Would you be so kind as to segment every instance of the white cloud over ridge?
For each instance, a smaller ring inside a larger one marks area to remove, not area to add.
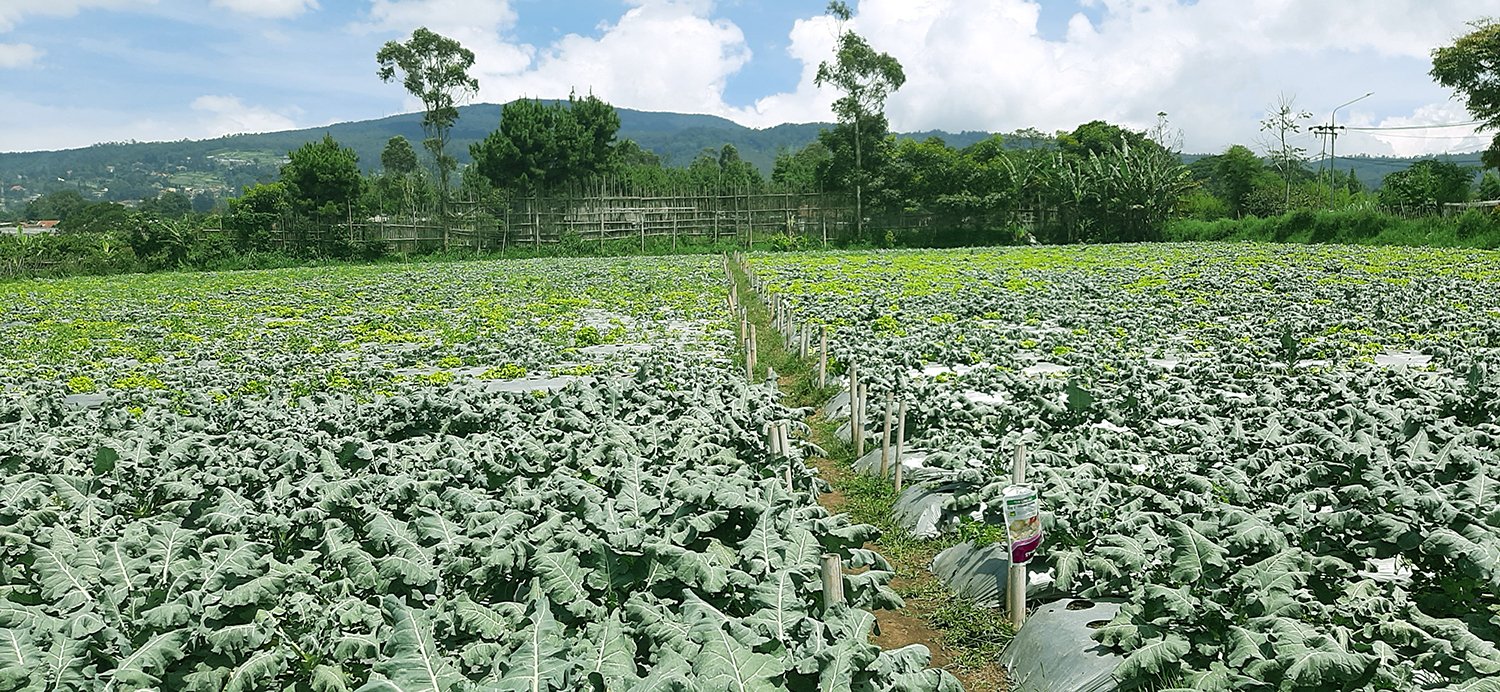
[[[247,105],[237,97],[230,95],[204,95],[195,99],[190,106],[193,111],[200,114],[199,130],[208,138],[237,133],[273,132],[295,129],[299,126],[290,116],[262,107]]]

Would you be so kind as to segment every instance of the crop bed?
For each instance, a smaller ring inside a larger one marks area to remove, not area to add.
[[[531,261],[39,281],[0,286],[0,690],[125,689],[613,690],[954,689],[952,677],[930,668],[920,645],[886,652],[869,643],[873,608],[895,604],[887,563],[862,547],[875,531],[817,507],[819,481],[794,453],[774,456],[765,444],[765,425],[792,418],[768,387],[745,385],[737,367],[721,264],[705,259]],[[844,558],[847,604],[824,608],[818,561],[827,552]]]
[[[886,391],[909,403],[908,446],[926,450],[921,479],[954,493],[943,508],[946,530],[958,532],[1000,522],[997,498],[1009,479],[1011,450],[1023,440],[1031,452],[1029,478],[1042,492],[1046,540],[1032,568],[1050,575],[1054,593],[1123,601],[1118,617],[1096,630],[1093,638],[1125,656],[1114,673],[1124,685],[1207,690],[1340,689],[1500,690],[1500,298],[1500,255],[1482,252],[1203,244],[1190,245],[749,256],[745,263],[761,290],[787,306],[796,325],[829,326],[834,376],[853,362],[872,393],[867,409],[879,411]]]

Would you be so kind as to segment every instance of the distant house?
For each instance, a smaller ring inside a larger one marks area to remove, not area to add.
[[[6,225],[0,228],[5,232],[11,234],[32,235],[51,234],[55,234],[57,231],[58,220],[43,220],[41,221],[32,221],[24,222],[18,225]]]

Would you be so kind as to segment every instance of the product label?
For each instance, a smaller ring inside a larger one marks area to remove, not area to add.
[[[1043,537],[1040,515],[1038,495],[1034,489],[1026,486],[1008,486],[1004,492],[1004,514],[1012,564],[1026,564],[1039,547]]]

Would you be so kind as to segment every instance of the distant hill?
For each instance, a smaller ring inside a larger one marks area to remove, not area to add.
[[[274,179],[288,152],[328,134],[356,152],[365,171],[377,170],[381,151],[390,138],[401,134],[418,146],[423,137],[420,114],[405,114],[378,119],[273,133],[235,135],[198,141],[107,143],[79,149],[0,154],[0,202],[14,206],[28,197],[70,187],[88,196],[114,200],[133,200],[152,196],[167,188],[222,197],[238,194],[244,186]],[[618,108],[621,121],[620,139],[631,139],[661,157],[667,165],[685,166],[705,148],[719,149],[725,144],[734,144],[742,157],[768,174],[778,151],[799,148],[815,140],[824,123],[790,124],[755,130],[718,116],[640,111]],[[501,105],[477,104],[460,108],[460,118],[452,130],[452,151],[462,164],[469,161],[468,145],[483,139],[499,126]],[[981,132],[950,133],[923,132],[914,137],[940,136],[951,145],[963,147],[990,136]]]
[[[327,134],[356,151],[366,172],[379,168],[379,155],[390,137],[403,135],[417,145],[423,137],[418,113],[290,131],[237,135],[198,141],[106,143],[79,149],[0,154],[0,211],[19,208],[27,198],[61,189],[77,189],[88,197],[115,200],[135,200],[154,196],[166,188],[218,198],[236,195],[246,186],[275,179],[287,153]],[[800,148],[815,140],[824,123],[785,124],[763,129],[748,128],[718,116],[617,109],[621,122],[620,139],[631,139],[659,155],[667,165],[686,166],[700,151],[734,144],[742,157],[768,174],[778,151]],[[469,162],[468,145],[481,140],[499,126],[500,104],[476,104],[460,108],[460,118],[452,132],[452,151],[462,164]],[[1415,158],[1350,156],[1338,158],[1339,170],[1352,169],[1367,188],[1377,188],[1386,174],[1407,167]],[[985,132],[953,133],[930,131],[900,135],[917,139],[938,136],[954,147],[965,147],[991,135]],[[1479,166],[1478,153],[1445,157],[1463,166]],[[1188,163],[1202,155],[1183,155]]]
[[[1403,170],[1418,160],[1433,158],[1473,169],[1476,181],[1480,178],[1482,171],[1481,154],[1477,152],[1469,153],[1431,155],[1415,157],[1376,156],[1358,155],[1340,155],[1334,163],[1339,172],[1347,172],[1353,170],[1356,176],[1367,189],[1375,190],[1380,188],[1386,175]],[[1186,164],[1208,156],[1203,154],[1186,154],[1182,158]],[[1315,173],[1319,171],[1319,161],[1313,161],[1308,164],[1309,169]]]

